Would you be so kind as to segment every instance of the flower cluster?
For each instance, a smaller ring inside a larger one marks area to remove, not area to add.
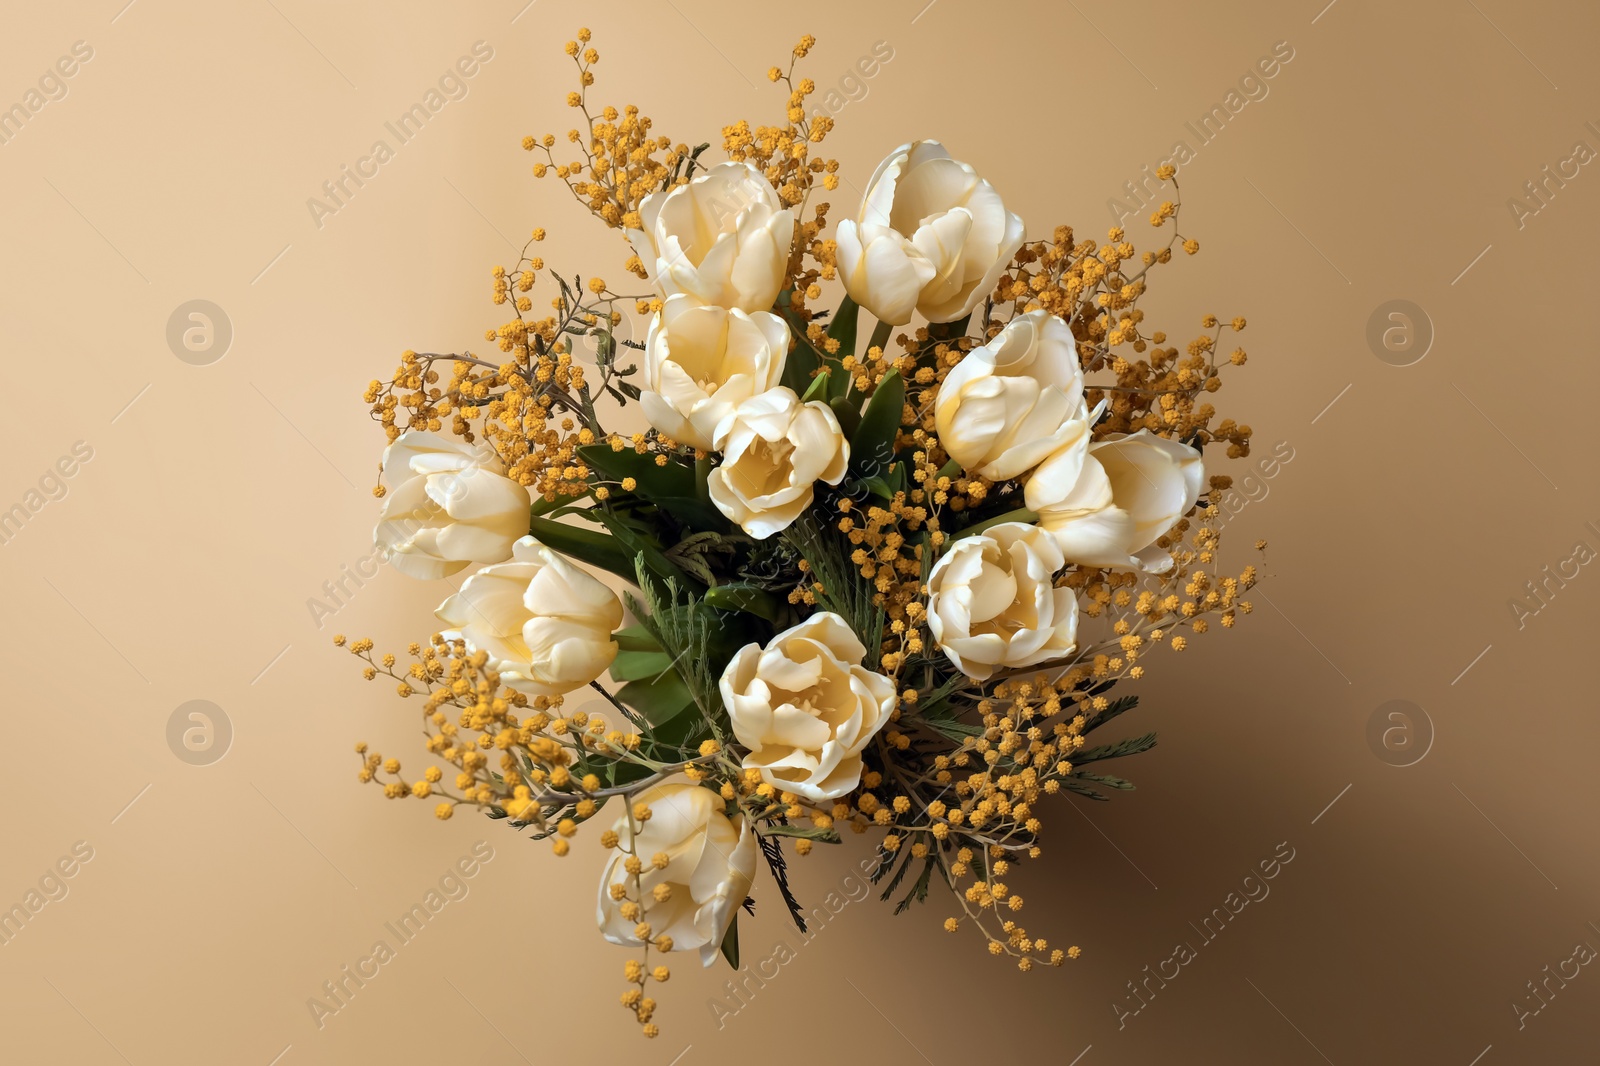
[[[1102,798],[1133,785],[1096,765],[1149,749],[1154,733],[1091,744],[1089,736],[1138,704],[1112,687],[1142,678],[1149,657],[1250,612],[1255,568],[1224,569],[1215,500],[1231,479],[1205,471],[1205,448],[1248,455],[1250,427],[1220,419],[1207,397],[1246,352],[1218,358],[1223,333],[1246,325],[1209,316],[1181,352],[1139,309],[1152,270],[1199,246],[1179,231],[1176,201],[1151,214],[1159,245],[1141,253],[1119,228],[1098,243],[1061,224],[1036,241],[992,184],[934,140],[912,141],[890,152],[870,178],[857,213],[828,230],[828,205],[811,194],[838,189],[838,162],[811,155],[832,124],[805,114],[813,83],[793,76],[810,36],[769,77],[789,90],[782,124],[723,128],[723,162],[656,135],[637,107],[589,109],[597,52],[586,29],[567,45],[581,84],[567,99],[586,121],[566,137],[582,158],[558,161],[554,134],[523,141],[591,213],[627,237],[627,269],[650,286],[635,296],[551,272],[528,248],[512,271],[495,268],[493,299],[515,317],[485,334],[503,357],[406,352],[392,381],[372,383],[365,398],[386,432],[376,541],[399,571],[425,581],[473,571],[436,609],[440,629],[403,664],[363,640],[335,640],[419,704],[431,764],[417,780],[361,743],[359,777],[394,798],[429,798],[441,819],[468,805],[568,854],[584,823],[602,817],[597,923],[606,940],[632,948],[621,1002],[649,1037],[658,1033],[651,987],[671,976],[652,956],[684,951],[738,965],[738,919],[763,863],[803,929],[804,910],[787,885],[787,857],[872,832],[884,896],[903,910],[944,885],[955,904],[945,929],[971,929],[1022,970],[1079,956],[1022,926],[1015,863],[1040,855],[1047,795]],[[622,307],[652,316],[644,342],[617,337]],[[651,428],[624,436],[604,424],[632,401]],[[535,317],[530,292],[554,287],[548,316]],[[823,308],[824,285],[844,288],[833,308]],[[621,598],[596,570],[631,587]]]

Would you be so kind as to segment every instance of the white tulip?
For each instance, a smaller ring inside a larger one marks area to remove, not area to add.
[[[791,335],[781,317],[764,311],[752,312],[697,304],[692,296],[680,294],[669,297],[650,325],[643,362],[644,378],[640,400],[645,416],[654,427],[677,442],[707,451],[714,450],[713,436],[717,425],[745,400],[780,384]]]
[[[765,782],[816,802],[836,798],[856,789],[862,773],[862,749],[887,721],[896,701],[896,688],[892,680],[861,665],[866,649],[841,616],[822,611],[774,637],[765,648],[752,642],[735,654],[722,675],[719,687],[737,740],[750,750],[741,763],[745,769],[757,769]]]
[[[1039,515],[1039,525],[1051,533],[1067,561],[1093,567],[1134,568],[1158,574],[1172,567],[1172,556],[1154,543],[1196,504],[1205,477],[1199,450],[1142,429],[1136,433],[1100,441],[1077,451],[1065,450],[1042,463],[1025,485],[1025,504]]]
[[[837,266],[848,294],[880,320],[895,325],[907,324],[916,310],[932,323],[954,322],[971,312],[994,288],[1024,240],[1024,224],[1020,217],[1006,210],[1000,195],[969,166],[955,160],[937,141],[923,140],[901,146],[882,161],[869,182],[857,220],[843,220],[837,225]]]
[[[723,458],[708,478],[709,496],[719,511],[756,539],[764,539],[788,527],[813,501],[816,481],[836,485],[843,479],[849,459],[849,445],[832,410],[820,400],[802,404],[792,390],[779,386],[743,402],[718,426],[715,436]]]
[[[1054,587],[1053,577],[1066,563],[1051,537],[1035,525],[1013,522],[998,524],[979,534],[956,539],[930,570],[928,620],[931,635],[958,670],[979,681],[988,679],[997,669],[1029,666],[1064,657],[1076,648],[1077,605],[1074,590]]]
[[[1078,438],[1087,439],[1090,425],[1084,406],[1082,373],[1075,341],[1068,324],[1056,316],[1040,309],[1012,319],[995,339],[967,354],[953,367],[941,385],[935,405],[936,431],[947,453],[967,470],[996,481],[1017,477]]]
[[[508,686],[530,695],[556,696],[589,684],[610,666],[619,648],[611,636],[623,621],[623,608],[614,592],[593,576],[528,535],[515,543],[512,561],[481,569],[435,611],[452,629],[444,634],[447,639],[464,639],[471,650],[485,652],[492,668]]]
[[[629,239],[653,281],[664,294],[687,293],[702,303],[750,311],[770,310],[786,277],[795,227],[794,211],[783,208],[773,188],[758,168],[746,163],[730,162],[713,166],[687,184],[650,194],[638,207],[643,229],[627,231]]]
[[[384,450],[381,475],[387,490],[373,539],[397,570],[416,578],[435,579],[454,574],[472,563],[496,563],[511,557],[513,542],[528,533],[531,501],[527,488],[504,476],[505,466],[488,448],[478,452],[461,440],[429,431],[405,431]]]
[[[605,939],[617,945],[642,946],[635,929],[639,922],[622,917],[623,900],[612,899],[611,886],[622,885],[629,900],[644,904],[652,938],[670,936],[673,950],[699,950],[703,967],[713,965],[727,930],[747,896],[755,875],[758,844],[747,820],[741,815],[727,816],[724,801],[704,786],[679,783],[659,784],[635,796],[629,802],[649,805],[650,817],[640,825],[626,813],[614,823],[619,842],[605,870],[598,894],[597,921]],[[643,866],[636,885],[625,864],[634,855]],[[670,893],[665,901],[657,901],[654,894],[664,884]],[[657,854],[666,856],[666,865],[659,869],[652,861]]]

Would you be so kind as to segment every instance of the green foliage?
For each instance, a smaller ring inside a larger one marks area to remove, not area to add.
[[[1100,727],[1126,712],[1133,709],[1138,705],[1139,699],[1137,695],[1122,696],[1111,701],[1106,710],[1100,712],[1090,720],[1083,732],[1086,734]]]
[[[629,477],[634,478],[638,486],[637,492],[652,497],[694,496],[694,470],[682,462],[669,461],[666,465],[656,465],[656,453],[639,454],[630,447],[614,452],[609,444],[591,444],[577,448],[578,455],[586,465],[617,482]]]
[[[1092,762],[1123,757],[1145,751],[1154,747],[1157,742],[1157,734],[1152,732],[1140,736],[1128,738],[1114,743],[1080,751],[1070,757],[1074,767]]]
[[[895,460],[894,444],[904,408],[905,384],[898,370],[890,370],[879,383],[867,401],[851,440],[851,467],[861,478],[884,477]]]
[[[828,369],[823,371],[811,380],[810,384],[800,397],[802,402],[809,402],[816,400],[826,402],[829,396],[830,382],[833,375],[832,370]]]
[[[738,970],[740,960],[738,926],[738,917],[736,912],[720,945],[721,954],[733,969]]]
[[[637,581],[643,599],[627,596],[628,606],[654,638],[672,666],[672,673],[654,681],[632,681],[629,685],[649,685],[652,691],[620,692],[618,698],[649,718],[651,711],[630,701],[637,696],[651,702],[650,706],[661,712],[678,700],[677,710],[665,720],[693,723],[681,737],[674,728],[670,740],[681,745],[704,733],[701,724],[721,741],[727,720],[716,683],[737,646],[738,634],[701,598],[685,594],[685,587],[673,577],[658,582],[650,571],[645,555],[636,556]],[[701,715],[679,716],[690,706],[697,706]],[[675,678],[683,686],[680,692],[666,677]]]
[[[845,356],[855,355],[859,307],[853,299],[846,295],[832,317],[827,334],[828,338],[838,342],[838,350],[829,357],[830,361],[836,360],[842,363]],[[831,396],[844,396],[849,392],[851,385],[851,375],[842,372],[837,374],[830,374],[831,383],[829,387]]]
[[[631,580],[635,575],[632,556],[617,539],[600,532],[542,517],[533,517],[530,521],[530,533],[548,547],[595,567]]]
[[[647,678],[654,678],[672,669],[673,665],[671,658],[666,652],[658,650],[650,651],[620,650],[609,669],[612,679],[618,682],[629,682]]]
[[[703,601],[708,605],[722,610],[749,613],[773,623],[778,622],[786,605],[773,593],[750,583],[731,583],[717,586],[707,591]]]
[[[894,914],[898,915],[908,909],[913,902],[924,902],[928,895],[932,872],[937,862],[937,853],[930,852],[924,861],[923,867],[917,879],[906,896],[899,901],[895,907]]]
[[[818,609],[837,613],[846,620],[853,632],[868,636],[863,642],[868,650],[864,664],[869,669],[876,669],[880,654],[879,642],[869,636],[883,632],[885,608],[872,602],[877,590],[849,559],[849,553],[841,534],[830,527],[821,525],[813,516],[805,515],[788,527],[782,534],[802,557],[809,561],[814,579],[822,584],[825,591],[816,595]]]

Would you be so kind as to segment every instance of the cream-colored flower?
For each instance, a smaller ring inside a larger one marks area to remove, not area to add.
[[[739,161],[715,165],[687,184],[650,194],[638,207],[643,230],[628,230],[628,238],[662,294],[687,293],[702,303],[750,311],[770,310],[785,279],[795,226],[794,212],[782,206],[771,184],[756,167]]]
[[[1051,533],[1067,561],[1087,566],[1135,568],[1158,574],[1172,567],[1171,555],[1154,543],[1196,504],[1204,479],[1202,455],[1196,448],[1142,430],[1095,443],[1084,449],[1066,449],[1042,463],[1025,484],[1025,504],[1039,515],[1039,525]]]
[[[412,577],[435,579],[454,574],[472,563],[496,563],[511,557],[513,542],[528,533],[531,501],[527,488],[504,476],[505,466],[488,448],[478,452],[462,441],[433,432],[414,430],[403,433],[385,449],[381,475],[387,490],[374,535],[376,546],[385,551],[394,568]]]
[[[670,936],[673,951],[699,950],[703,967],[713,965],[727,930],[751,888],[756,868],[758,842],[742,814],[726,815],[724,801],[704,786],[670,782],[655,786],[633,797],[631,802],[647,804],[651,816],[641,824],[624,812],[613,827],[620,840],[599,884],[597,923],[606,940],[622,946],[643,946],[636,929],[640,919],[630,920],[622,915],[623,901],[612,899],[611,885],[623,885],[630,900],[646,904],[643,920],[649,924],[651,937]],[[637,884],[624,865],[630,856],[637,856],[642,865]],[[658,855],[666,856],[666,865],[658,869],[652,860]],[[663,902],[655,896],[662,885],[669,893]]]
[[[937,436],[949,455],[967,470],[996,481],[1016,478],[1077,438],[1087,439],[1090,428],[1083,401],[1083,381],[1075,340],[1068,325],[1058,317],[1040,309],[1012,319],[994,339],[964,356],[949,372],[939,390],[935,406]]]
[[[845,477],[850,447],[832,410],[819,400],[802,404],[792,390],[779,386],[743,402],[716,429],[717,446],[722,450],[722,461],[709,475],[708,487],[711,500],[719,510],[751,536],[762,540],[787,527],[812,503],[816,481],[837,484]]]
[[[460,591],[443,602],[435,614],[453,628],[445,634],[448,639],[463,638],[470,649],[484,651],[505,684],[530,695],[556,696],[589,684],[610,666],[619,648],[611,636],[623,621],[623,608],[615,593],[592,575],[528,535],[515,543],[512,561],[485,568],[466,580]]]
[[[758,769],[766,782],[815,802],[836,798],[856,789],[862,773],[862,749],[887,721],[896,701],[896,687],[890,679],[861,665],[866,649],[841,616],[821,611],[773,638],[765,648],[751,642],[734,655],[721,677],[720,690],[738,742],[750,750],[741,763],[745,769]]]
[[[688,294],[670,296],[651,324],[643,360],[644,378],[640,400],[645,415],[653,426],[677,442],[707,451],[714,450],[713,436],[719,423],[745,400],[778,385],[785,366],[790,337],[789,328],[779,316],[765,311],[751,312],[699,304]]]
[[[955,160],[937,141],[923,140],[900,146],[880,164],[869,182],[857,220],[843,220],[837,225],[837,261],[842,282],[851,297],[881,320],[896,325],[908,323],[916,310],[934,324],[955,321],[970,313],[993,289],[1025,239],[1022,218],[1006,210],[1000,195],[969,166]]]
[[[929,576],[928,624],[933,638],[955,666],[974,680],[986,680],[998,669],[1030,666],[1068,656],[1076,647],[1077,604],[1073,589],[1053,587],[1053,577],[1066,563],[1051,537],[1035,525],[1014,522],[995,525],[979,534],[956,539],[935,564]]]

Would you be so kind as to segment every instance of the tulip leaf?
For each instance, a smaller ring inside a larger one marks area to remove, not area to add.
[[[828,397],[829,383],[832,373],[831,368],[823,371],[811,380],[810,385],[800,397],[802,403],[814,400],[821,400],[826,401]]]
[[[693,469],[682,463],[669,461],[665,466],[656,465],[656,453],[640,454],[630,447],[614,452],[609,444],[592,444],[578,447],[577,452],[583,462],[612,480],[619,482],[631,476],[637,483],[639,492],[653,497],[664,496],[682,496],[693,497],[695,493]]]
[[[830,364],[842,363],[844,357],[855,355],[859,309],[858,304],[846,295],[834,315],[827,333],[828,339],[837,341],[838,345],[836,352],[824,356]],[[845,396],[851,388],[852,376],[841,368],[841,372],[832,378],[828,386],[832,397]]]
[[[737,911],[720,945],[721,953],[733,969],[738,970],[740,957],[739,948]]]
[[[660,644],[644,625],[635,625],[612,633],[613,640],[617,642],[621,651],[661,651]]]
[[[612,538],[619,546],[619,550],[630,556],[635,564],[625,576],[634,581],[639,579],[638,561],[642,560],[645,570],[663,580],[685,579],[686,586],[699,590],[704,585],[677,564],[644,534],[628,525],[621,516],[596,508],[594,513],[610,532]]]
[[[895,438],[901,424],[905,393],[904,381],[898,370],[889,371],[879,383],[866,403],[851,439],[851,464],[864,478],[884,477],[893,461]]]
[[[716,586],[708,590],[702,601],[709,607],[753,614],[776,624],[780,613],[781,605],[778,597],[768,591],[748,583],[734,583]]]
[[[672,658],[664,651],[624,651],[619,652],[611,664],[610,671],[613,680],[619,682],[628,682],[644,679],[655,679],[672,670],[673,666]]]
[[[694,705],[693,697],[684,681],[674,669],[665,673],[630,681],[620,687],[616,694],[618,700],[638,712],[652,727],[659,728],[677,717]]]
[[[839,342],[839,348],[836,354],[841,359],[846,355],[855,354],[859,306],[855,300],[846,295],[833,315],[827,334],[829,338]]]
[[[881,351],[887,351],[887,346],[893,328],[889,322],[879,321],[875,327],[868,344],[868,349],[877,348]]]
[[[952,534],[949,543],[962,538],[980,534],[997,525],[1013,522],[1036,523],[1039,517],[1037,513],[1026,508],[1018,508],[991,517]]]
[[[946,323],[930,323],[928,329],[930,337],[935,341],[943,341],[961,337],[966,335],[971,317],[970,313],[957,321]]]
[[[733,528],[724,515],[710,502],[691,496],[663,496],[651,495],[648,502],[678,521],[683,526],[696,532],[707,531],[725,534]]]
[[[861,416],[856,403],[842,396],[837,396],[828,401],[828,405],[838,422],[845,437],[853,440],[856,430],[860,424]]]
[[[633,556],[616,538],[603,533],[540,517],[535,517],[530,520],[531,534],[546,546],[590,565],[625,578],[630,581],[635,579]]]

